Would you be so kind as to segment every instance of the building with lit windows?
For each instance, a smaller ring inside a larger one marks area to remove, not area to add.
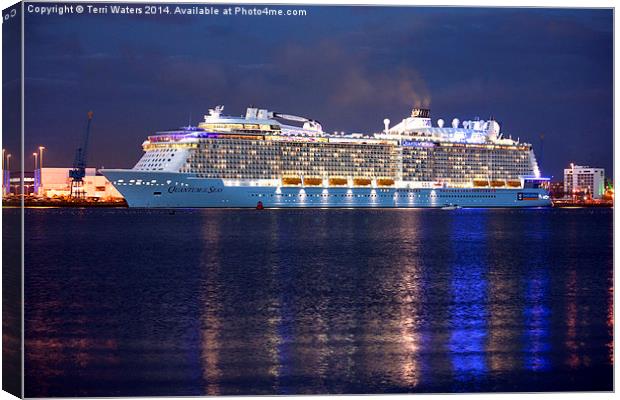
[[[566,195],[579,195],[590,196],[595,199],[601,199],[605,192],[605,178],[604,169],[600,168],[594,168],[587,166],[582,166],[571,164],[570,168],[564,169],[564,191]]]
[[[557,182],[551,182],[550,185],[550,194],[552,198],[561,198],[565,197],[564,185],[564,181],[559,181]]]
[[[69,176],[69,172],[72,168],[63,168],[46,167],[37,170],[38,174],[38,186],[33,189],[34,192],[45,197],[62,197],[70,195],[71,187],[71,180]],[[83,187],[84,195],[88,198],[109,199],[122,198],[122,196],[107,179],[104,175],[98,174],[95,168],[86,168],[86,174]]]
[[[11,172],[7,171],[9,177],[8,182],[4,190],[5,191],[4,195],[9,196],[16,196],[22,194],[28,195],[32,195],[35,191],[35,177],[33,173],[28,171],[24,171],[23,175],[18,171],[13,171]]]
[[[452,121],[451,127],[445,127],[442,119],[432,126],[429,110],[414,108],[411,115],[392,127],[384,120],[385,130],[372,134],[329,134],[323,131],[321,124],[315,120],[248,107],[245,116],[222,116],[223,107],[219,106],[210,110],[198,127],[186,127],[149,136],[143,144],[144,154],[133,169],[121,170],[106,169],[101,171],[122,194],[130,207],[253,207],[259,204],[274,207],[440,207],[449,206],[482,207],[496,206],[501,207],[549,206],[548,179],[542,178],[531,145],[502,135],[499,124],[494,120]],[[294,125],[282,121],[295,121],[299,125]]]

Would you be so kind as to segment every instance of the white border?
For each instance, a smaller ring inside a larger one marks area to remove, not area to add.
[[[358,0],[354,1],[338,0],[334,1],[324,0],[303,1],[299,0],[268,0],[264,1],[256,0],[237,1],[211,0],[204,3],[243,4],[288,4],[311,5],[376,5],[385,6],[389,5],[406,6],[455,6],[488,7],[547,7],[570,8],[615,8],[614,2],[606,0],[590,0],[586,2],[574,0],[507,1],[501,2],[490,0],[478,0],[474,2],[465,0],[429,1],[420,2],[416,1],[390,0],[383,2],[368,0]],[[515,394],[456,394],[428,395],[424,394],[372,395],[346,395],[346,397],[383,398],[393,400],[418,399],[447,399],[456,396],[479,396],[489,399],[515,399],[524,397],[531,399],[542,396],[546,399],[580,400],[586,397],[590,399],[609,399],[615,397],[613,393],[598,393],[569,392],[544,394],[537,393]],[[618,123],[616,116],[616,103],[617,83],[615,76],[616,55],[618,54],[618,34],[615,28],[615,10],[614,13],[614,155],[618,154],[619,144],[615,139]],[[226,398],[237,398],[262,400],[283,398],[280,396],[230,396]],[[616,270],[620,257],[614,248],[614,287],[616,282]],[[152,0],[148,3],[188,3],[191,1],[166,0]],[[0,9],[6,9],[17,2],[9,0],[0,0]],[[303,396],[304,399],[317,400],[342,396],[327,396]],[[615,162],[614,156],[614,180],[618,181],[620,177],[620,168]],[[614,209],[614,243],[618,231],[617,216]],[[617,350],[616,331],[614,328],[614,359],[618,361]],[[10,394],[0,391],[0,400],[15,399]],[[618,368],[614,368],[614,383],[618,385]],[[614,305],[618,304],[619,295],[615,290]],[[22,83],[24,78],[23,61],[24,54],[22,50]],[[186,399],[183,397],[165,397],[169,399]],[[147,1],[124,1],[128,3],[133,2],[147,3]],[[22,112],[22,130],[24,126],[24,113]],[[0,51],[0,71],[1,73],[2,55]],[[22,110],[24,96],[22,84]],[[24,27],[22,19],[22,41]],[[21,157],[23,171],[24,157]],[[3,35],[0,29],[0,42]],[[0,245],[0,264],[1,260],[1,243]],[[141,397],[148,399],[159,399],[157,398]],[[1,228],[1,212],[0,214],[0,230]],[[22,253],[24,243],[22,237]],[[3,102],[0,98],[0,108]],[[86,1],[77,3],[89,3]]]

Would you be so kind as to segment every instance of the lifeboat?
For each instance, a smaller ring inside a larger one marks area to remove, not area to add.
[[[348,182],[346,178],[330,178],[329,181],[329,185],[332,186],[342,186],[347,185]]]
[[[323,181],[323,179],[322,178],[312,177],[308,177],[304,178],[304,184],[307,186],[318,186],[322,185]]]
[[[394,184],[394,179],[388,178],[380,178],[382,179],[377,179],[377,185],[380,186],[393,186]]]
[[[488,183],[489,184],[487,180],[474,180],[473,182],[473,186],[476,187],[488,187]]]
[[[494,180],[492,181],[491,182],[491,187],[501,187],[505,186],[505,181],[501,180]]]
[[[355,186],[367,186],[371,185],[371,179],[365,178],[354,178],[354,180],[353,181]]]
[[[507,182],[507,184],[509,187],[513,187],[516,188],[521,187],[521,182],[517,180],[511,180]]]
[[[297,177],[283,177],[282,180],[283,185],[300,185],[302,181],[301,182],[301,178]]]

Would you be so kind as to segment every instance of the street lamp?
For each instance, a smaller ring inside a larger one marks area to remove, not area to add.
[[[37,171],[36,173],[37,167],[38,154],[39,153],[35,152],[33,153],[34,159],[34,164],[33,177],[34,181],[33,182],[33,194],[38,194],[40,183],[37,182]]]
[[[39,163],[40,172],[39,176],[40,184],[41,186],[43,182],[42,183],[43,164],[43,150],[45,150],[45,147],[43,146],[39,146],[39,154],[40,152]]]
[[[3,148],[2,151],[2,195],[4,196],[6,193],[6,181],[5,176],[6,178],[5,163],[5,157],[6,149]]]
[[[6,159],[6,172],[3,171],[3,174],[6,173],[8,176],[8,188],[7,188],[9,196],[11,193],[10,174],[10,162],[11,154],[7,154]],[[3,177],[3,182],[5,178],[3,175]]]
[[[45,147],[43,146],[39,146],[40,158],[40,163],[39,165],[42,170],[43,164],[43,150],[45,150]]]

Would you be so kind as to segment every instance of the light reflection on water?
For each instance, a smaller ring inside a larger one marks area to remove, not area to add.
[[[542,300],[548,295],[548,280],[545,275],[539,272],[529,279],[527,283],[526,307],[524,311],[524,320],[526,328],[525,332],[526,336],[524,351],[527,355],[525,361],[525,367],[533,371],[539,371],[549,369],[549,362],[546,355],[550,350],[549,335],[549,310]]]
[[[27,210],[27,240],[36,244],[26,256],[26,396],[186,395],[499,391],[610,390],[613,348],[612,235],[610,210],[485,210],[283,210],[262,212],[225,210],[149,211],[127,210]],[[73,244],[95,231],[96,237],[87,253],[75,249]],[[66,235],[54,235],[54,226],[68,226]]]
[[[219,233],[219,225],[215,224],[206,224],[203,228],[206,243],[210,243],[212,247],[208,249],[208,253],[206,253],[206,247],[201,258],[206,261],[203,270],[204,275],[202,280],[203,286],[201,302],[201,309],[203,312],[201,316],[201,360],[203,367],[203,377],[206,384],[205,390],[205,394],[212,396],[219,395],[220,393],[218,382],[221,378],[221,373],[219,369],[219,333],[221,329],[220,315],[221,311],[218,307],[220,295],[218,292],[217,277],[220,264],[219,253],[212,250],[217,248]]]
[[[530,241],[528,241],[528,270],[525,275],[525,305],[524,310],[525,340],[524,351],[526,355],[525,360],[525,368],[534,371],[544,371],[550,369],[550,362],[548,355],[552,350],[549,336],[550,310],[548,305],[550,293],[550,282],[547,250],[547,244],[552,233],[547,227],[544,221],[538,220],[531,226]]]
[[[450,318],[452,329],[449,347],[455,379],[460,382],[474,382],[487,372],[487,368],[484,347],[488,336],[487,327],[487,266],[485,260],[480,257],[485,254],[489,239],[486,234],[486,223],[487,215],[483,213],[475,213],[471,219],[454,219],[450,241],[453,251],[451,288],[453,301],[450,308]],[[472,225],[477,228],[472,231]],[[463,245],[464,240],[468,245]]]

